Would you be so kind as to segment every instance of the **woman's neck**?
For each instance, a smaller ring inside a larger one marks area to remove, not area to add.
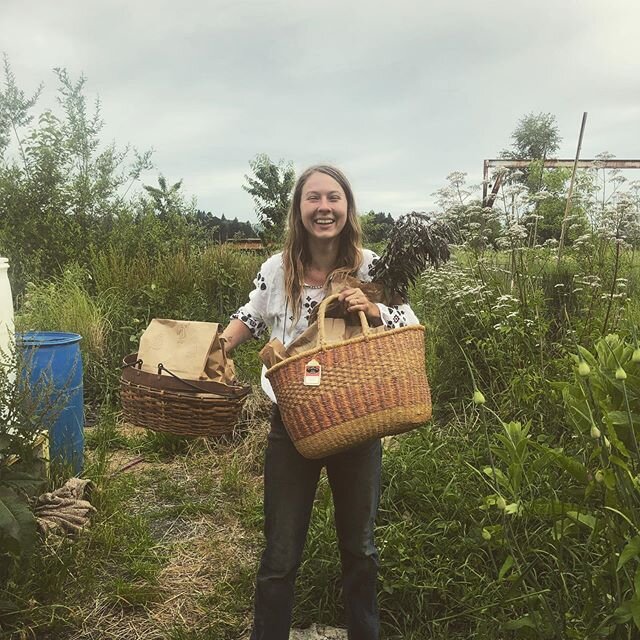
[[[323,242],[319,242],[314,239],[309,239],[309,250],[311,259],[305,270],[309,270],[322,273],[326,276],[336,268],[339,249],[339,241],[335,239]]]

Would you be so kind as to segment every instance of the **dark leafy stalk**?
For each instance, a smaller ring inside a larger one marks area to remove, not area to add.
[[[602,334],[604,336],[607,330],[609,317],[615,291],[618,274],[619,265],[620,257],[620,242],[619,238],[616,238],[616,248],[614,266],[614,270],[607,308],[603,325]]]
[[[385,250],[371,272],[371,281],[384,285],[386,299],[392,302],[397,297],[403,302],[407,301],[409,288],[424,271],[428,265],[438,267],[449,259],[450,253],[448,244],[451,238],[451,233],[449,227],[440,222],[434,221],[424,213],[412,212],[401,217],[393,228]]]

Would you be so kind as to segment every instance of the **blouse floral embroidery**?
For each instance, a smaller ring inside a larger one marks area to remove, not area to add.
[[[288,306],[285,295],[284,270],[281,252],[270,257],[263,263],[257,276],[254,281],[254,290],[250,293],[248,302],[231,315],[231,318],[240,320],[247,326],[255,338],[261,338],[268,329],[272,338],[279,338],[287,346],[307,329],[309,317],[315,306],[319,304],[325,296],[324,288],[317,289],[305,286],[301,299],[302,309],[298,321],[294,324],[294,312]],[[408,304],[389,306],[378,303],[382,321],[389,329],[418,324],[418,319]],[[363,248],[363,262],[357,276],[363,282],[370,281],[370,273],[379,257],[373,252]],[[270,398],[275,402],[275,398],[269,382],[264,375],[266,368],[262,369],[262,387]]]

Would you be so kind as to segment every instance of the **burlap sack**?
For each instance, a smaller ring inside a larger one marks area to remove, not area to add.
[[[142,370],[151,373],[158,373],[158,364],[162,363],[165,368],[181,378],[189,380],[210,380],[230,385],[235,379],[233,362],[227,358],[220,335],[223,327],[217,323],[163,319],[153,319],[141,337],[138,353],[138,358],[142,360]],[[163,375],[170,375],[163,371]]]

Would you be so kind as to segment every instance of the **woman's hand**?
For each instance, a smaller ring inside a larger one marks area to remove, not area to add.
[[[380,311],[377,305],[369,300],[360,288],[348,288],[339,293],[339,300],[344,302],[347,311],[356,313],[362,310],[369,319],[380,319]]]

